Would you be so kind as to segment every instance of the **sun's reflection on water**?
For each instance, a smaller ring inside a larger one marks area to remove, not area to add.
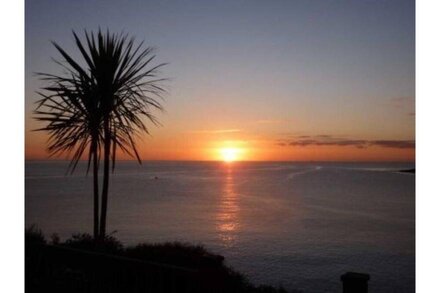
[[[229,247],[233,245],[236,240],[237,231],[239,230],[239,213],[240,211],[238,194],[235,191],[234,174],[233,166],[227,166],[226,172],[224,180],[224,187],[221,194],[220,199],[219,210],[216,217],[217,223],[217,229],[219,237],[221,240],[223,245]]]

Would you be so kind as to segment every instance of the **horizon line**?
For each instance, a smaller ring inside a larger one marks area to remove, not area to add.
[[[247,163],[270,162],[290,162],[307,163],[305,162],[314,163],[318,162],[329,163],[335,162],[350,163],[416,163],[416,159],[412,160],[239,160],[232,162],[228,162],[228,164],[241,163]],[[181,159],[145,159],[140,162],[212,162],[227,163],[222,160],[203,160]],[[25,158],[25,163],[26,161],[33,162],[70,162],[70,159],[29,159]],[[115,161],[119,162],[139,162],[135,159],[121,159]],[[85,159],[81,159],[80,162],[89,162]]]

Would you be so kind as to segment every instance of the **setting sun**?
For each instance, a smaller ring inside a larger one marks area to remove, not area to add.
[[[222,159],[226,162],[230,162],[237,161],[241,152],[241,150],[237,148],[227,147],[229,148],[224,148],[220,149],[220,154]]]

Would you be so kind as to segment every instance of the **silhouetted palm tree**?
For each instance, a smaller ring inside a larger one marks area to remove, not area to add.
[[[62,75],[39,73],[42,79],[50,84],[39,93],[42,97],[35,112],[37,120],[47,122],[46,126],[39,130],[49,131],[49,143],[48,150],[51,155],[69,154],[73,153],[69,169],[72,173],[80,160],[88,150],[88,169],[93,162],[94,202],[94,237],[105,237],[106,227],[110,163],[114,171],[117,148],[141,162],[136,146],[136,139],[143,133],[149,132],[142,118],[145,117],[154,124],[159,123],[151,111],[152,108],[162,110],[162,105],[156,100],[165,92],[160,83],[165,80],[157,77],[158,69],[165,64],[150,66],[155,56],[151,47],[144,47],[143,42],[135,46],[133,38],[128,39],[127,35],[104,33],[99,30],[98,34],[85,32],[86,42],[82,42],[74,31],[73,34],[82,58],[78,63],[57,44],[53,43],[64,59],[63,62],[54,61],[65,69],[66,74]],[[98,173],[102,154],[103,156],[103,176],[100,218],[99,215],[99,190]]]

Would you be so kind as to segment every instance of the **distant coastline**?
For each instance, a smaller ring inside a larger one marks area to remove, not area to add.
[[[411,173],[415,174],[415,168],[411,168],[413,169],[404,169],[399,171],[399,172],[404,173]]]

